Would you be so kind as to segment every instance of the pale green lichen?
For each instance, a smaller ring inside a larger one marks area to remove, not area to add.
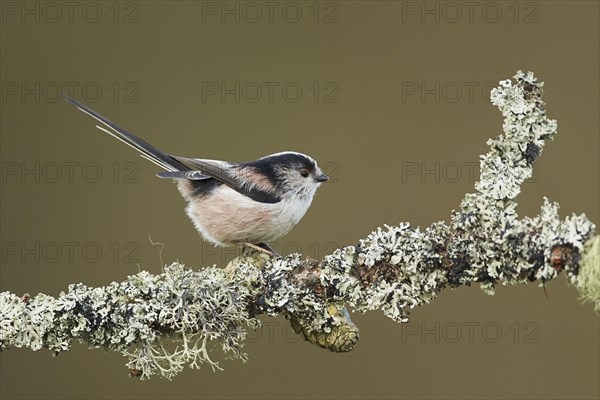
[[[532,175],[532,163],[541,154],[545,141],[556,135],[556,121],[547,118],[541,101],[542,85],[531,73],[517,72],[514,83],[507,79],[491,92],[491,101],[504,115],[503,134],[487,142],[491,150],[481,158],[481,177],[475,186],[476,192],[467,194],[448,224],[440,221],[425,229],[413,228],[407,223],[379,228],[355,246],[344,247],[325,257],[321,263],[301,259],[299,255],[271,258],[259,252],[237,258],[224,269],[213,267],[193,271],[178,263],[167,266],[162,274],[156,275],[143,271],[121,282],[98,288],[75,284],[56,299],[45,295],[21,298],[7,292],[0,294],[0,350],[16,347],[47,348],[56,353],[68,350],[73,340],[121,352],[128,357],[128,366],[134,375],[172,377],[187,365],[196,369],[206,364],[217,370],[220,365],[210,357],[209,349],[219,345],[225,356],[246,361],[243,346],[247,330],[259,328],[258,314],[283,315],[290,319],[294,328],[310,342],[333,351],[352,351],[358,340],[358,329],[349,319],[344,303],[356,311],[381,310],[394,321],[405,322],[412,308],[432,301],[443,288],[478,283],[486,293],[493,294],[497,286],[540,281],[542,285],[564,271],[568,280],[578,286],[584,299],[594,301],[597,309],[600,287],[597,238],[590,244],[595,227],[584,215],[574,215],[563,220],[558,217],[558,205],[545,198],[538,216],[518,219],[515,200],[524,181]]]
[[[54,318],[58,305],[56,299],[44,294],[38,294],[34,299],[24,299],[8,292],[0,293],[0,351],[12,347],[28,347],[34,350],[38,350],[44,347],[44,337],[46,332],[53,327],[56,322]],[[69,347],[57,343],[57,345],[62,346],[66,349]]]
[[[594,306],[595,312],[600,312],[600,236],[595,236],[592,240],[588,241],[584,249],[580,263],[580,268],[577,275],[571,278],[579,291],[580,297],[583,302],[591,302]]]
[[[330,304],[326,309],[326,318],[333,322],[328,329],[317,330],[311,329],[310,324],[307,324],[307,320],[299,319],[292,315],[289,316],[292,326],[296,333],[302,334],[306,340],[318,346],[334,352],[347,352],[353,350],[359,339],[359,331],[356,325],[350,319],[348,312],[343,304]]]

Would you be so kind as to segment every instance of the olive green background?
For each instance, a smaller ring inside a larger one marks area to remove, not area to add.
[[[303,15],[296,24],[282,18],[283,1],[277,7],[270,23],[266,14],[256,23],[232,18],[204,14],[201,1],[144,1],[119,3],[97,2],[103,14],[97,23],[82,17],[83,2],[76,8],[71,22],[66,15],[57,20],[41,2],[27,2],[29,8],[40,7],[40,21],[4,11],[1,29],[1,155],[3,168],[40,165],[40,182],[32,175],[7,175],[2,182],[1,229],[3,248],[0,290],[57,295],[71,283],[80,282],[93,286],[121,280],[141,268],[160,272],[159,252],[148,239],[165,244],[161,259],[166,263],[178,259],[190,266],[225,265],[236,251],[221,252],[203,243],[183,212],[184,203],[170,181],[155,179],[156,167],[137,156],[135,152],[94,128],[95,121],[55,98],[56,87],[76,86],[75,97],[86,101],[82,87],[102,88],[102,96],[90,106],[165,151],[186,156],[245,161],[278,151],[294,149],[312,155],[336,179],[322,186],[303,222],[274,246],[285,253],[295,250],[321,258],[335,247],[355,243],[378,226],[406,221],[421,227],[446,219],[474,184],[469,169],[487,149],[485,140],[502,132],[502,115],[483,97],[483,88],[513,76],[518,69],[533,70],[546,85],[545,98],[549,116],[558,120],[559,134],[545,149],[532,180],[523,186],[518,212],[522,215],[535,215],[545,195],[561,205],[561,217],[582,212],[599,224],[599,3],[594,1],[477,2],[471,22],[462,2],[460,19],[445,2],[342,1],[319,4],[318,23],[314,22],[314,2],[296,2]],[[121,355],[80,345],[54,359],[49,352],[12,349],[0,355],[1,398],[576,398],[599,398],[599,319],[589,304],[579,305],[577,292],[560,277],[547,285],[548,300],[539,286],[500,287],[495,296],[487,296],[476,286],[444,291],[432,304],[413,310],[410,325],[398,325],[378,312],[352,315],[362,332],[359,346],[349,354],[333,354],[298,340],[282,319],[263,318],[266,328],[252,335],[246,347],[250,362],[222,360],[223,371],[186,369],[172,381],[130,379]],[[235,103],[234,95],[202,97],[205,82],[246,85],[248,91]],[[38,262],[32,255],[7,253],[10,243],[47,249]],[[255,103],[252,83],[278,82],[271,102],[266,89]],[[280,89],[286,84],[303,89],[298,102],[287,101]],[[415,8],[439,9],[439,18],[402,13]],[[405,91],[423,84],[434,94],[438,82],[440,98]],[[98,263],[82,255],[82,247],[103,250]],[[52,167],[76,162],[71,180],[66,166],[56,180]],[[93,184],[94,170],[81,169],[100,165],[101,179]],[[65,252],[68,242],[78,242],[71,260]],[[336,103],[323,100],[337,86]],[[52,246],[59,246],[64,252],[56,259]],[[496,8],[503,12],[497,22],[492,22]],[[314,82],[319,88],[319,98],[314,100]],[[323,23],[327,14],[338,22]],[[416,165],[417,175],[405,174]]]

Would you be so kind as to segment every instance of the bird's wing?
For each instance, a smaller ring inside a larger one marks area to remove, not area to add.
[[[199,159],[176,156],[171,156],[178,161],[188,166],[194,171],[198,171],[203,175],[211,177],[229,186],[233,187],[239,184],[238,180],[235,175],[234,169],[237,164],[219,160]]]
[[[216,160],[201,159],[197,159],[175,156],[170,156],[193,169],[181,175],[175,172],[169,173],[170,172],[158,174],[162,177],[179,178],[198,180],[213,178],[242,194],[256,201],[264,203],[277,203],[282,199],[275,192],[272,187],[268,188],[263,185],[258,184],[261,179],[256,173],[246,168],[239,164]],[[191,177],[187,176],[191,173]]]
[[[186,179],[198,181],[210,179],[214,179],[214,178],[205,174],[200,171],[195,171],[174,171],[157,173],[156,175],[161,178],[184,179]]]

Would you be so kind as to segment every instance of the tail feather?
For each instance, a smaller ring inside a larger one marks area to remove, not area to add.
[[[96,125],[97,128],[123,142],[141,153],[141,156],[168,171],[190,171],[189,167],[174,158],[163,152],[129,132],[121,128],[112,122],[81,103],[63,93],[63,97],[81,111],[89,115],[102,123],[105,127]]]

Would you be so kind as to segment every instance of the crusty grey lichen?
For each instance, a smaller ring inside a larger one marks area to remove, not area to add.
[[[198,368],[204,364],[219,369],[218,363],[209,358],[209,349],[218,345],[228,357],[246,360],[243,346],[247,330],[259,328],[258,314],[284,315],[309,342],[335,352],[350,351],[357,345],[359,330],[350,319],[345,304],[357,311],[381,310],[389,317],[400,322],[407,321],[410,310],[433,300],[442,289],[477,283],[489,295],[498,286],[538,281],[542,285],[564,271],[569,281],[585,292],[584,297],[597,299],[600,286],[598,268],[598,240],[591,242],[595,226],[583,215],[573,215],[561,221],[557,204],[545,198],[538,216],[518,219],[516,198],[524,181],[531,176],[533,163],[542,152],[545,142],[556,134],[557,122],[547,118],[541,98],[543,85],[530,73],[517,72],[514,82],[507,80],[491,92],[491,99],[504,115],[503,134],[487,142],[491,150],[481,158],[481,176],[473,193],[467,194],[448,223],[438,222],[425,229],[413,228],[407,223],[379,228],[356,245],[340,248],[320,261],[301,259],[300,255],[270,258],[262,253],[254,253],[234,259],[225,269],[210,267],[195,272],[175,262],[157,276],[143,271],[122,282],[92,289],[81,284],[72,285],[56,299],[46,295],[19,297],[8,292],[0,294],[0,350],[16,347],[47,348],[56,353],[68,350],[74,339],[93,347],[102,347],[125,353],[132,374],[145,378],[155,375],[171,378],[186,365]]]
[[[153,275],[145,271],[129,277],[126,281],[119,283],[114,282],[104,287],[90,288],[80,284],[70,285],[67,293],[62,293],[57,299],[41,294],[26,301],[8,292],[0,293],[0,325],[2,329],[0,339],[1,350],[11,347],[28,347],[35,350],[45,347],[56,353],[69,349],[74,338],[92,347],[100,347],[121,352],[129,356],[128,365],[134,374],[140,373],[144,378],[157,373],[169,379],[182,369],[185,364],[198,368],[204,362],[215,368],[219,366],[208,357],[207,345],[209,341],[217,342],[224,352],[234,358],[246,359],[242,349],[247,327],[256,328],[259,322],[246,313],[250,285],[236,285],[235,277],[228,277],[223,269],[212,267],[197,271],[188,270],[178,263],[172,263],[161,275]],[[167,341],[173,341],[178,347],[174,350],[167,350]],[[253,276],[247,274],[243,279],[251,281]]]
[[[518,71],[515,85],[509,80],[500,82],[500,86],[492,90],[491,100],[500,110],[505,118],[502,135],[487,142],[491,150],[480,159],[481,178],[475,185],[477,192],[466,195],[459,210],[453,212],[450,226],[440,221],[423,231],[411,228],[407,223],[378,229],[354,247],[340,249],[324,259],[322,276],[327,285],[335,288],[335,299],[343,300],[356,310],[363,311],[379,309],[394,320],[405,322],[410,309],[430,301],[447,285],[453,287],[478,282],[486,293],[493,294],[497,284],[507,285],[539,280],[543,283],[555,277],[560,269],[565,269],[570,282],[576,278],[578,266],[577,257],[586,241],[591,238],[595,227],[584,215],[570,217],[561,222],[558,215],[558,205],[545,199],[538,217],[518,219],[515,198],[519,194],[521,184],[532,175],[533,162],[541,153],[546,139],[552,139],[557,129],[556,121],[547,118],[541,98],[543,84],[531,74]],[[553,262],[553,251],[557,248],[564,249],[565,260]]]

